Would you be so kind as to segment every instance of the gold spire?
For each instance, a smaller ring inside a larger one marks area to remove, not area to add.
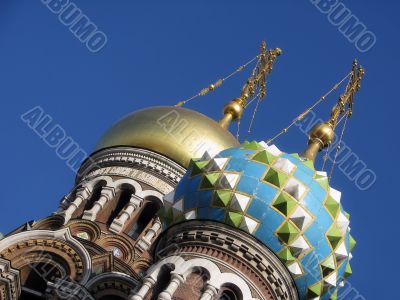
[[[332,143],[335,134],[334,131],[338,123],[339,118],[343,115],[347,114],[347,117],[351,117],[354,97],[355,93],[359,90],[361,81],[365,71],[363,67],[358,65],[357,61],[354,60],[350,79],[345,91],[339,98],[338,103],[333,108],[329,119],[327,122],[318,124],[311,129],[309,137],[308,146],[301,156],[309,160],[314,161],[318,152]]]
[[[258,62],[253,70],[251,75],[242,89],[241,96],[229,102],[224,108],[224,116],[219,122],[220,126],[225,129],[228,129],[232,121],[238,120],[241,118],[249,97],[254,96],[256,89],[258,92],[256,96],[258,96],[260,100],[266,96],[266,77],[271,73],[273,64],[277,58],[282,52],[281,48],[272,49],[267,52],[266,42],[265,44],[264,40],[261,44],[260,54],[258,56]]]

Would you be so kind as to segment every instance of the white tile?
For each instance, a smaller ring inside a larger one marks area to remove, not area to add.
[[[307,252],[310,248],[309,244],[306,241],[303,236],[300,235],[297,239],[292,242],[289,246],[294,256],[298,257],[299,256]]]
[[[297,262],[294,262],[294,263],[288,266],[289,271],[294,275],[297,276],[304,274],[303,273],[301,269],[301,268]]]
[[[188,212],[185,215],[185,219],[187,220],[196,219],[197,216],[196,211],[197,210],[192,210]]]
[[[275,169],[281,170],[286,173],[291,173],[295,166],[291,161],[285,158],[279,157],[273,165]]]
[[[305,210],[300,206],[298,206],[294,212],[290,217],[290,220],[294,223],[302,230],[308,226],[313,220],[311,215]]]
[[[300,200],[306,191],[306,187],[296,179],[292,177],[293,178],[290,178],[283,189],[285,191],[291,195],[297,200],[300,201]]]
[[[251,234],[253,234],[256,229],[259,223],[254,220],[245,216],[243,219],[242,224],[241,222],[240,228],[250,233]]]
[[[329,192],[330,196],[337,202],[340,203],[341,196],[341,192],[337,190],[332,188],[333,187],[330,187]]]
[[[249,202],[249,201],[251,198],[242,194],[236,193],[235,193],[232,198],[230,206],[233,210],[235,210],[243,212],[245,211]]]

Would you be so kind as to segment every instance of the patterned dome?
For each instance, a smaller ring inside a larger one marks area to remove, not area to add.
[[[349,233],[349,216],[342,208],[340,201],[340,192],[330,187],[326,173],[315,171],[312,161],[304,161],[296,154],[287,154],[282,152],[275,146],[268,146],[264,143],[247,142],[240,147],[224,150],[214,158],[204,155],[202,159],[192,161],[186,174],[173,193],[165,197],[165,208],[161,214],[165,226],[189,219],[204,219],[222,222],[251,234],[275,253],[287,267],[294,279],[301,299],[336,299],[338,289],[344,279],[352,273],[349,262],[355,242]]]

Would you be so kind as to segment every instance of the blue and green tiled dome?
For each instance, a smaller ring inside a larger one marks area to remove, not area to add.
[[[275,253],[287,267],[294,279],[301,299],[336,299],[338,289],[344,279],[352,273],[349,262],[355,242],[349,234],[349,217],[340,204],[340,192],[329,187],[327,173],[315,171],[312,161],[305,161],[296,154],[287,154],[280,151],[277,147],[255,142],[247,143],[241,147],[224,150],[214,158],[205,155],[202,159],[192,160],[191,165],[174,192],[165,197],[165,206],[162,216],[165,227],[184,220],[199,219],[219,221],[245,231],[255,237]]]

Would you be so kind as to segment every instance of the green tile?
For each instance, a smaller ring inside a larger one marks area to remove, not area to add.
[[[352,250],[353,252],[354,247],[356,246],[356,242],[354,238],[350,235],[349,240],[350,253]]]
[[[338,213],[339,213],[340,209],[340,204],[336,201],[330,196],[329,195],[327,199],[324,204],[324,205],[334,219],[336,218]]]
[[[316,174],[315,177],[315,181],[316,181],[326,190],[328,190],[329,186],[329,182],[328,177],[324,176],[323,176]]]
[[[286,221],[276,232],[278,236],[281,240],[287,244],[288,244],[291,242],[298,236],[299,232],[295,225],[294,225],[290,222]]]
[[[342,238],[342,234],[337,224],[333,224],[333,226],[329,230],[327,233],[327,237],[333,249],[335,249],[343,237]]]
[[[253,156],[251,160],[263,163],[268,165],[272,163],[276,158],[277,157],[271,154],[265,150],[264,150],[257,153]]]
[[[336,291],[330,296],[330,300],[337,300],[338,298],[338,290],[334,290]]]
[[[322,291],[322,284],[323,283],[319,282],[313,285],[308,287],[307,298],[308,299],[312,299],[317,298],[321,295]]]
[[[348,263],[345,269],[344,275],[343,273],[344,278],[347,278],[352,275],[352,269],[350,265],[350,263]]]
[[[250,142],[246,141],[242,144],[242,148],[252,150],[260,150],[264,149],[263,147],[258,144],[258,142],[254,141]]]
[[[288,216],[295,210],[298,205],[296,200],[292,198],[289,194],[283,191],[282,191],[273,203],[272,206],[286,216]]]
[[[223,190],[216,190],[214,194],[213,206],[222,207],[227,207],[230,201],[232,196],[232,192]]]
[[[285,248],[283,250],[278,253],[278,257],[286,264],[295,261],[295,259],[290,250],[291,249]]]
[[[191,174],[192,177],[202,173],[204,172],[204,167],[210,162],[208,161],[193,161],[192,159],[191,165],[192,169]]]
[[[211,173],[204,175],[204,176],[200,185],[200,189],[209,189],[214,187],[216,182],[217,182],[220,176],[220,173]]]
[[[272,169],[269,169],[264,179],[265,181],[274,185],[280,188],[281,187],[283,187],[286,182],[288,178],[288,176],[284,173],[271,168]]]
[[[333,256],[334,255],[330,255],[327,259],[323,261],[320,265],[323,276],[324,277],[325,277],[332,273],[336,268],[335,264],[335,260]]]
[[[239,213],[233,212],[228,212],[227,216],[226,217],[226,222],[230,225],[234,226],[235,227],[239,227],[240,223],[241,224],[243,217],[243,215]]]

